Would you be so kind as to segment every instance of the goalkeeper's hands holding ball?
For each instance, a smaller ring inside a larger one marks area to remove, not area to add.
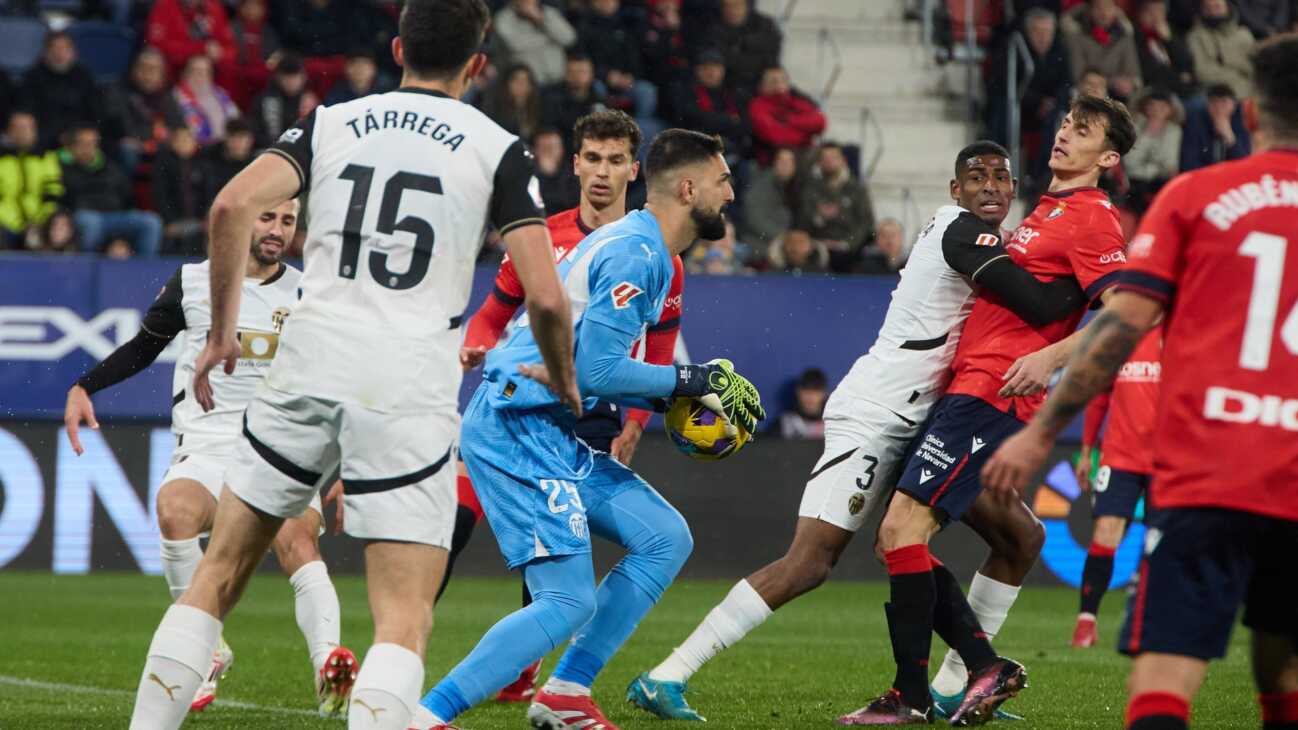
[[[757,423],[765,419],[766,415],[762,406],[759,392],[747,379],[735,372],[733,365],[728,359],[715,359],[703,364],[677,366],[677,385],[672,395],[676,397],[693,397],[710,410],[722,417],[731,425],[740,427],[750,434],[755,433]]]

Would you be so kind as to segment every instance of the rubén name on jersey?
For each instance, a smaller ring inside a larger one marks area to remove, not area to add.
[[[1239,219],[1256,210],[1271,207],[1298,207],[1298,181],[1286,180],[1276,180],[1272,175],[1265,175],[1257,182],[1245,183],[1222,194],[1213,202],[1206,206],[1204,213],[1205,218],[1220,230],[1226,231]]]
[[[448,124],[437,120],[431,116],[410,111],[387,110],[378,115],[367,109],[363,115],[346,121],[358,140],[373,132],[391,129],[408,131],[430,138],[456,150],[465,139],[464,135],[457,132]]]

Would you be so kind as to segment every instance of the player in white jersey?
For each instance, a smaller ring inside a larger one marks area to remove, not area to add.
[[[172,429],[177,441],[170,468],[163,477],[156,499],[163,572],[174,601],[188,588],[202,554],[199,536],[211,530],[219,495],[241,431],[243,413],[276,355],[279,332],[297,302],[301,272],[282,261],[287,244],[295,235],[299,213],[297,200],[261,212],[254,225],[238,320],[238,334],[242,351],[233,373],[212,377],[215,407],[204,413],[189,389],[197,358],[206,342],[210,328],[208,262],[181,265],[147,311],[138,334],[79,379],[68,393],[64,424],[75,452],[82,453],[78,429],[83,422],[98,429],[90,396],[128,378],[149,366],[175,338],[182,337],[182,348],[174,370]],[[297,622],[305,637],[313,666],[319,709],[328,716],[342,712],[357,662],[351,652],[340,644],[340,611],[338,598],[319,551],[318,539],[323,521],[318,497],[297,517],[286,520],[271,546],[294,589]],[[233,663],[234,654],[222,638],[205,679],[191,703],[191,710],[202,710],[215,699],[217,681]]]
[[[878,505],[884,503],[905,461],[907,448],[950,380],[949,368],[966,318],[979,292],[997,296],[1028,321],[1042,324],[1066,317],[1085,303],[1080,288],[1072,281],[1042,282],[1012,262],[1002,245],[1000,227],[1016,189],[1006,150],[995,143],[978,141],[959,153],[949,191],[956,204],[942,207],[919,234],[875,342],[832,393],[825,407],[825,447],[806,484],[793,541],[785,556],[740,581],[694,632],[661,665],[631,681],[627,700],[665,719],[703,720],[683,699],[688,679],[721,650],[734,644],[784,604],[821,585],[856,531],[861,528]],[[1026,509],[1019,516],[1034,524]]]
[[[193,392],[207,411],[213,406],[208,372],[222,361],[228,372],[240,351],[234,323],[240,293],[235,279],[247,250],[233,244],[248,231],[257,210],[310,191],[312,227],[306,245],[301,299],[280,338],[278,354],[262,389],[248,408],[234,468],[227,473],[210,542],[190,587],[167,612],[153,638],[139,686],[131,726],[135,730],[178,728],[185,714],[168,697],[178,684],[182,693],[198,683],[221,627],[280,523],[304,509],[336,467],[344,484],[347,533],[365,540],[367,585],[376,634],[351,691],[348,727],[404,730],[419,697],[434,594],[445,568],[456,505],[453,462],[458,426],[460,318],[469,296],[473,266],[488,225],[498,227],[527,293],[530,321],[562,402],[581,414],[574,372],[571,313],[556,272],[530,156],[521,142],[474,108],[457,100],[487,61],[479,51],[490,15],[482,0],[411,0],[405,3],[392,53],[404,70],[401,89],[314,111],[227,184],[211,207],[212,328],[197,364]]]

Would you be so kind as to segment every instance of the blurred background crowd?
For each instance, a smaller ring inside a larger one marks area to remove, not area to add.
[[[0,16],[0,117],[5,120],[0,159],[0,248],[53,253],[98,252],[115,257],[205,254],[207,208],[215,193],[265,146],[312,108],[394,88],[401,76],[389,53],[401,3],[382,0],[8,0]],[[671,125],[720,134],[736,177],[738,200],[730,212],[733,224],[723,241],[698,245],[685,256],[692,274],[732,274],[759,271],[892,273],[904,262],[904,237],[897,220],[875,221],[868,191],[857,172],[858,149],[823,138],[827,119],[814,99],[794,87],[781,63],[782,33],[776,21],[741,0],[492,0],[493,22],[486,49],[491,63],[466,99],[532,145],[548,213],[577,205],[578,187],[571,170],[571,130],[577,118],[601,107],[622,109],[637,119],[648,137]],[[643,203],[643,180],[630,189],[630,207]],[[491,239],[483,257],[500,256]]]

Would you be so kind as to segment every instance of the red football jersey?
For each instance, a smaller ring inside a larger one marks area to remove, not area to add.
[[[1153,502],[1156,507],[1221,507],[1298,521],[1298,150],[1274,150],[1188,173],[1173,180],[1158,194],[1130,247],[1130,263],[1119,286],[1168,303],[1160,402],[1155,435]]]
[[[1158,402],[1161,369],[1162,329],[1160,326],[1146,335],[1119,372],[1110,392],[1094,400],[1085,413],[1086,430],[1092,437],[1083,439],[1092,443],[1107,412],[1108,420],[1102,447],[1102,464],[1125,471],[1146,474],[1152,473],[1154,428]]]
[[[1115,282],[1125,260],[1124,243],[1117,212],[1105,193],[1097,188],[1080,188],[1045,194],[1035,209],[1012,234],[1005,248],[1017,264],[1044,281],[1074,276],[1090,300],[1094,301]],[[972,395],[1026,422],[1045,401],[1045,393],[1004,399],[997,394],[1004,384],[1003,376],[1017,359],[1071,335],[1084,313],[1081,309],[1072,317],[1037,328],[1031,327],[989,293],[981,293],[966,322],[952,366],[954,377],[946,393]]]
[[[507,256],[499,268],[490,298],[469,321],[464,346],[493,348],[506,326],[524,300],[525,293],[512,262]],[[673,258],[673,278],[658,322],[649,328],[645,340],[635,343],[632,353],[633,357],[655,364],[671,364],[682,311],[684,268],[680,255]],[[546,220],[557,262],[593,231],[581,220],[579,207],[549,216]]]

